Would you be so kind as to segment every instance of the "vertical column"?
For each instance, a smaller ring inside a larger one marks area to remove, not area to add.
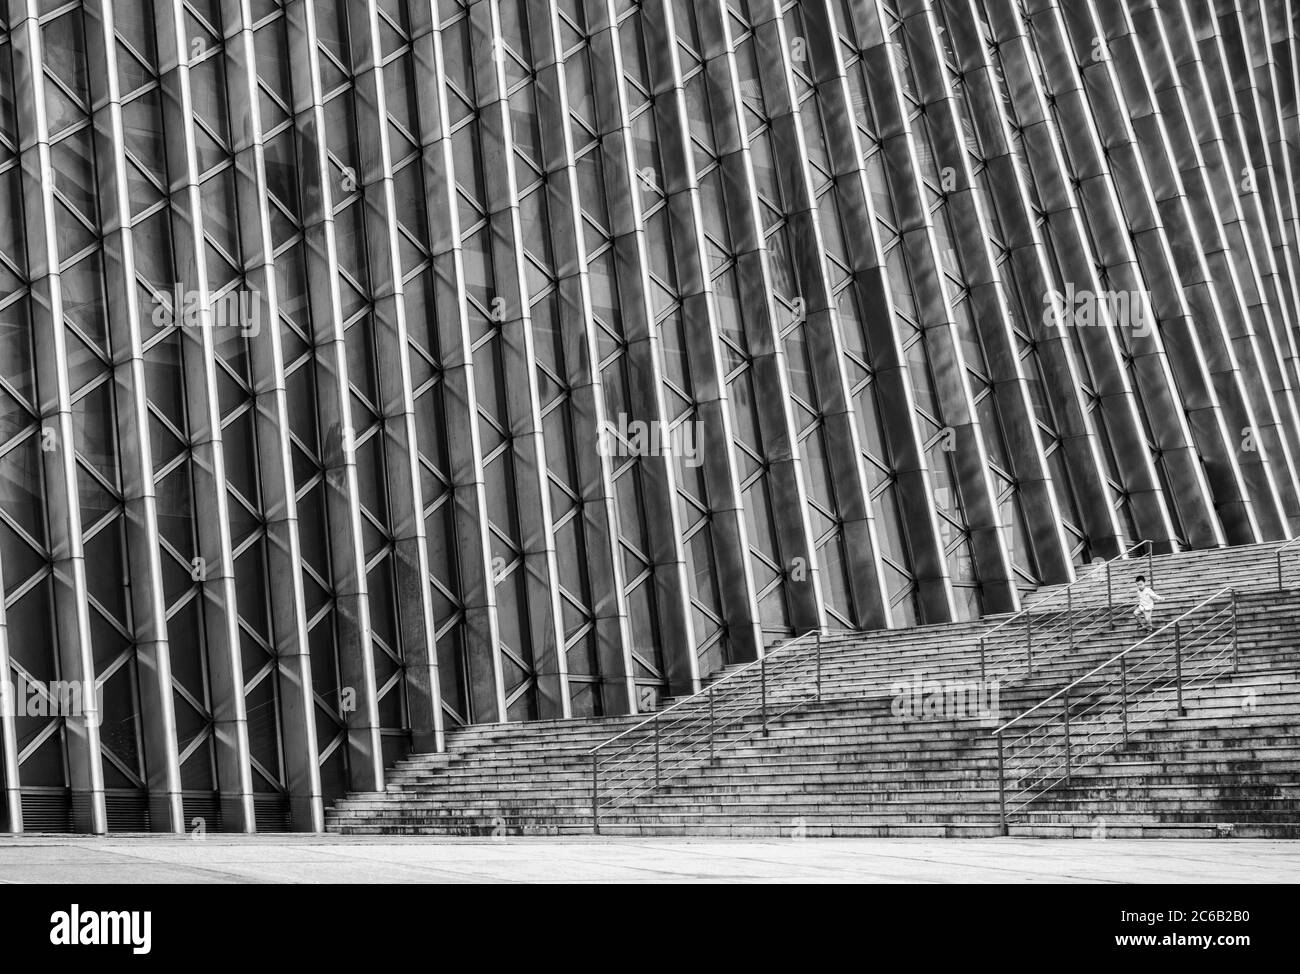
[[[1256,360],[1267,378],[1277,409],[1280,432],[1290,446],[1292,458],[1300,452],[1300,414],[1297,410],[1295,361],[1297,354],[1290,323],[1294,309],[1288,310],[1280,299],[1280,287],[1271,253],[1259,254],[1249,227],[1217,113],[1211,106],[1206,70],[1187,24],[1185,4],[1179,3],[1166,10],[1143,11],[1135,20],[1137,36],[1150,48],[1160,45],[1156,56],[1162,55],[1170,67],[1167,84],[1156,92],[1165,101],[1180,98],[1187,145],[1178,154],[1180,159],[1196,158],[1202,197],[1198,211],[1203,223],[1217,227],[1223,249],[1241,292],[1241,312],[1251,330]]]
[[[1202,547],[1209,536],[1197,521],[1216,517],[1226,538],[1239,544],[1257,540],[1262,525],[1270,534],[1279,528],[1282,512],[1276,484],[1257,453],[1238,457],[1237,438],[1229,438],[1225,415],[1235,429],[1258,429],[1256,416],[1237,381],[1235,356],[1223,339],[1225,313],[1201,255],[1202,243],[1186,208],[1185,189],[1165,149],[1170,135],[1142,77],[1140,56],[1129,48],[1121,27],[1104,27],[1091,3],[1060,9],[1059,38],[1078,63],[1084,98],[1057,101],[1080,181],[1079,193],[1106,279],[1131,301],[1127,316],[1112,308],[1114,322],[1134,359],[1134,373],[1156,442],[1169,441],[1172,420],[1184,417],[1211,495],[1212,511],[1191,494],[1179,460],[1166,449],[1166,487],[1188,541]]]
[[[105,305],[115,366],[116,427],[130,577],[127,581],[132,608],[150,825],[153,831],[184,832],[177,735],[161,563],[157,541],[159,531],[150,442],[138,286],[130,231],[131,209],[122,131],[123,126],[112,3],[87,3],[85,13],[89,89],[96,94],[92,108],[99,199],[104,238]]]
[[[958,341],[943,274],[938,259],[935,231],[921,182],[918,146],[926,136],[912,128],[898,83],[883,89],[872,99],[889,183],[924,340],[924,347],[947,427],[954,431],[956,482],[988,611],[1010,611],[1019,606],[1009,560],[998,526],[998,513],[988,473],[988,460],[972,400],[964,355]],[[903,78],[905,69],[899,60],[899,48],[881,33],[873,37],[863,54],[877,77]]]
[[[294,122],[302,159],[301,184],[303,229],[307,258],[307,287],[315,346],[318,423],[325,478],[331,578],[335,608],[341,686],[354,690],[356,708],[346,713],[349,788],[358,791],[378,791],[383,784],[383,761],[364,558],[354,435],[348,377],[348,360],[339,290],[339,268],[335,235],[331,165],[328,155],[316,26],[312,0],[286,0]]]
[[[1279,86],[1278,98],[1281,115],[1281,128],[1282,148],[1291,174],[1290,181],[1292,195],[1293,239],[1300,237],[1300,190],[1295,186],[1300,180],[1300,5],[1294,0],[1270,0],[1268,10],[1275,41],[1279,64],[1278,72]]]
[[[533,335],[525,273],[505,62],[507,57],[496,0],[472,0],[467,5],[470,29],[470,45],[478,100],[491,264],[500,314],[495,323],[501,361],[509,457],[514,476],[520,568],[523,573],[519,608],[530,649],[538,717],[566,717],[570,715],[566,665],[561,628],[556,556],[537,383]],[[501,700],[501,719],[506,719],[507,700]]]
[[[593,321],[581,206],[569,117],[569,105],[558,16],[550,0],[528,0],[528,21],[536,90],[545,199],[549,217],[565,375],[568,385],[580,514],[582,530],[573,537],[584,539],[596,649],[605,713],[635,712],[635,687],[628,618],[621,599],[625,581],[618,547],[612,465],[608,450],[590,448],[610,434],[600,380],[600,351]],[[553,465],[567,461],[563,453],[547,460]]]
[[[1207,104],[1213,107],[1224,136],[1224,158],[1230,177],[1226,184],[1235,198],[1254,253],[1264,270],[1266,289],[1265,295],[1280,332],[1286,336],[1292,350],[1287,362],[1292,383],[1300,383],[1300,358],[1294,352],[1296,342],[1300,340],[1300,299],[1293,288],[1290,272],[1280,265],[1270,238],[1261,183],[1257,176],[1243,114],[1230,70],[1228,58],[1210,0],[1184,0],[1179,6],[1184,32],[1203,69],[1202,76]]]
[[[0,585],[0,680],[7,681],[1,684],[0,701],[0,790],[3,794],[1,813],[5,832],[18,833],[23,832],[23,820],[17,739],[14,715],[17,687],[11,694],[7,689],[13,682],[13,672],[10,666],[9,639],[3,585]],[[4,578],[2,560],[0,560],[0,579]]]
[[[434,636],[435,627],[429,585],[429,566],[415,424],[414,400],[400,258],[378,14],[374,2],[367,2],[363,16],[360,5],[349,5],[349,41],[356,86],[357,128],[361,166],[358,174],[363,196],[367,262],[370,275],[385,463],[389,487],[387,505],[392,547],[408,720],[416,750],[434,750],[443,728]]]
[[[586,0],[584,4],[590,38],[592,85],[610,229],[628,367],[630,415],[659,429],[667,429],[659,337],[655,328],[643,217],[642,192],[633,151],[624,67],[613,0]],[[682,523],[674,498],[677,488],[671,458],[660,453],[635,458],[641,482],[643,511],[631,508],[620,516],[643,518],[648,538],[652,577],[653,596],[669,694],[693,693],[700,687],[694,632],[691,625],[686,559],[682,543]]]
[[[249,356],[256,406],[254,412],[261,492],[267,537],[267,576],[270,580],[271,627],[280,683],[279,703],[291,821],[296,831],[322,831],[323,809],[317,747],[314,695],[301,565],[302,561],[296,500],[291,462],[284,359],[279,322],[279,305],[268,209],[268,193],[256,69],[256,54],[248,7],[244,0],[222,0],[222,22],[226,26],[225,71],[235,168],[237,214],[246,284],[258,306],[256,330],[249,328]]]
[[[1240,0],[1202,0],[1210,8],[1202,14],[1202,24],[1207,13],[1215,25],[1215,37],[1228,85],[1235,93],[1244,142],[1243,148],[1249,157],[1241,170],[1243,182],[1259,192],[1261,214],[1282,279],[1286,282],[1293,307],[1300,307],[1300,271],[1289,240],[1276,173],[1269,163],[1265,109],[1269,93],[1267,57],[1261,55],[1256,64]]]
[[[3,806],[0,810],[6,832],[16,833],[23,831],[23,821],[18,753],[18,731],[16,726],[13,697],[6,696],[0,709],[0,788],[3,792]],[[0,550],[0,680],[13,682],[14,672],[11,668],[6,603],[4,559]],[[14,86],[9,31],[0,31],[0,63],[6,70],[0,72],[0,83]],[[4,165],[4,179],[21,178],[22,172],[20,158],[6,146],[0,158]],[[0,131],[8,139],[13,133],[14,118],[10,117],[0,125]],[[12,233],[7,239],[7,247],[21,249],[21,236]],[[11,13],[6,5],[3,9],[6,21]]]
[[[674,12],[668,0],[647,0],[643,8],[650,85],[664,171],[662,185],[668,208],[674,266],[682,310],[691,383],[706,446],[703,469],[710,510],[709,529],[726,635],[725,663],[758,658],[763,643],[740,489],[731,418],[728,413],[721,370],[717,320],[709,295],[702,216],[678,51]]]
[[[1075,70],[1066,70],[1073,56],[1061,42],[1053,19],[1060,14],[1051,3],[1036,6],[1029,12],[1035,39],[1047,47],[1037,55],[1063,66],[1054,79],[1053,99],[1049,105],[1036,72],[1027,28],[1011,3],[998,3],[993,17],[1000,62],[1014,98],[1022,142],[1056,257],[1060,280],[1095,295],[1104,290],[1093,255],[1074,181],[1089,178],[1106,199],[1105,171],[1096,167],[1095,133],[1081,104],[1084,96]],[[1044,315],[1053,322],[1047,327],[1071,334],[1087,361],[1099,413],[1105,424],[1124,503],[1130,511],[1138,535],[1166,546],[1176,543],[1176,532],[1155,466],[1152,449],[1164,449],[1180,458],[1184,489],[1204,514],[1204,475],[1190,454],[1185,424],[1175,416],[1172,429],[1158,444],[1149,444],[1139,399],[1128,374],[1109,307],[1099,308],[1103,328],[1070,328],[1060,315]],[[1089,169],[1076,173],[1062,146],[1077,144],[1078,151],[1089,151]],[[1066,130],[1075,125],[1086,126],[1080,134]],[[1214,525],[1202,517],[1200,522],[1212,531]],[[1150,362],[1161,372],[1158,356]]]
[[[23,214],[30,286],[38,406],[43,445],[42,453],[53,576],[55,631],[59,679],[80,681],[83,687],[93,686],[96,676],[92,659],[86,573],[74,449],[74,436],[58,246],[54,235],[55,217],[44,72],[44,56],[36,0],[13,1],[9,12],[23,195]],[[97,700],[93,694],[83,694],[83,712],[64,717],[73,827],[78,831],[103,835],[107,828]]]
[[[1250,319],[1252,307],[1231,255],[1203,156],[1188,123],[1190,113],[1154,7],[1132,14],[1117,0],[1107,0],[1096,7],[1112,45],[1123,45],[1114,65],[1134,130],[1141,126],[1136,142],[1150,174],[1153,199],[1169,229],[1169,241],[1195,331],[1200,337],[1205,361],[1220,397],[1228,457],[1240,467],[1265,537],[1288,533],[1288,522],[1300,520],[1296,472],[1288,434],[1299,432],[1282,421],[1286,414],[1270,388],[1282,364],[1276,357],[1260,355],[1260,342]],[[1255,433],[1263,449],[1241,450],[1242,429]],[[1268,376],[1269,382],[1246,381],[1250,375]]]
[[[213,316],[207,279],[188,59],[189,44],[183,3],[178,0],[159,0],[155,7],[164,129],[168,134],[166,147],[174,260],[180,289],[197,298],[198,326],[181,328],[184,382],[190,438],[200,565],[197,569],[203,588],[219,782],[223,827],[228,831],[255,831],[251,771],[232,547],[212,330]]]
[[[492,576],[485,481],[476,405],[478,401],[465,295],[466,291],[452,144],[448,127],[446,66],[436,7],[430,0],[415,0],[410,4],[417,90],[416,98],[433,276],[433,309],[442,369],[444,435],[452,482],[456,564],[464,615],[462,643],[453,649],[460,653],[466,685],[452,705],[466,721],[504,719],[499,710],[502,681],[498,651],[499,633]],[[457,659],[439,651],[443,674]],[[448,685],[441,686],[445,700]]]
[[[821,626],[825,623],[820,570],[808,516],[808,501],[793,422],[790,384],[782,354],[773,299],[775,291],[769,255],[765,244],[752,160],[749,153],[729,21],[722,3],[701,6],[696,12],[716,150],[720,168],[728,227],[735,259],[742,322],[753,375],[755,403],[772,510],[782,512],[775,520],[777,543],[792,624],[797,632]],[[802,582],[788,569],[798,558],[807,566]],[[744,403],[734,403],[736,410],[746,408]]]
[[[926,120],[939,173],[950,172],[955,178],[945,200],[970,299],[966,319],[972,319],[978,336],[976,354],[987,367],[996,409],[989,412],[998,428],[981,430],[986,442],[1004,436],[1034,556],[1042,581],[1068,581],[1073,575],[1071,553],[1065,537],[1060,510],[1034,416],[1032,402],[1018,350],[1004,284],[990,248],[990,240],[995,237],[996,215],[985,208],[958,123],[967,105],[958,106],[957,99],[966,97],[961,87],[955,90],[945,69],[939,40],[941,31],[959,32],[962,27],[940,26],[924,2],[901,3],[912,48],[926,53],[911,64],[920,94],[926,106]],[[1104,489],[1094,471],[1095,489]],[[954,38],[947,38],[949,50],[956,47]],[[1013,525],[1003,523],[1003,532],[1011,532]]]
[[[1260,136],[1266,147],[1265,156],[1279,211],[1280,231],[1293,262],[1300,258],[1300,241],[1297,237],[1296,174],[1291,167],[1283,133],[1283,100],[1287,92],[1292,91],[1291,79],[1285,79],[1279,70],[1279,52],[1284,67],[1291,67],[1286,36],[1280,28],[1281,0],[1237,0],[1238,23],[1242,26],[1242,41],[1248,51],[1259,96],[1257,103],[1261,127]]]
[[[862,459],[862,446],[854,420],[842,351],[845,343],[828,275],[827,261],[792,71],[791,39],[787,37],[778,2],[750,5],[760,84],[772,132],[772,147],[778,158],[778,174],[786,200],[792,263],[807,317],[804,330],[823,426],[826,458],[842,529],[847,575],[858,624],[867,629],[888,625],[888,599]],[[815,97],[806,110],[813,111],[816,103]]]
[[[949,39],[964,75],[973,121],[987,169],[984,181],[992,204],[990,212],[1000,226],[1009,257],[1005,263],[1013,288],[1007,297],[1015,303],[1022,330],[1035,338],[1024,361],[1038,372],[1032,377],[1040,388],[1040,401],[1054,422],[1064,463],[1054,485],[1058,499],[1076,497],[1083,529],[1091,549],[1113,556],[1126,547],[1113,504],[1100,439],[1083,398],[1083,366],[1072,343],[1059,329],[1033,329],[1029,322],[1053,287],[1053,271],[1046,257],[1047,249],[1030,200],[1029,173],[1020,166],[1012,150],[1010,108],[1003,103],[998,76],[968,0],[945,0]],[[1012,340],[1028,345],[1023,338]]]
[[[821,67],[822,95],[832,108],[825,115],[830,162],[836,181],[837,202],[846,228],[846,245],[876,384],[882,408],[880,418],[895,482],[896,497],[917,590],[922,622],[933,623],[950,621],[954,616],[953,594],[933,503],[934,489],[922,439],[913,419],[916,405],[915,393],[895,322],[895,308],[864,160],[864,151],[854,119],[855,111],[840,45],[839,28],[860,38],[879,28],[874,5],[851,8],[856,22],[839,24],[828,2],[825,7],[813,7],[827,29],[812,32],[810,54]]]

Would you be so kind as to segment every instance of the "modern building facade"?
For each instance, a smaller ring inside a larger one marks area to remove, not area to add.
[[[0,4],[0,600],[0,789],[7,830],[319,830],[325,804],[349,790],[381,790],[386,766],[408,750],[436,750],[457,725],[636,712],[797,631],[921,625],[1017,609],[1021,593],[1144,539],[1165,551],[1289,537],[1300,528],[1300,258],[1296,0],[6,0]]]

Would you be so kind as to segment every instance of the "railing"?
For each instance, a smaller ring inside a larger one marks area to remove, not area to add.
[[[712,761],[718,752],[737,745],[760,733],[766,737],[771,721],[803,705],[821,700],[823,631],[816,630],[797,637],[718,680],[591,749],[591,808],[593,831],[599,834],[601,813],[627,805],[695,767]]]
[[[1300,538],[1296,538],[1280,546],[1276,552],[1276,566],[1277,588],[1280,590],[1284,588],[1283,563],[1284,554],[1289,550],[1300,544]]]
[[[1078,771],[1129,740],[1134,728],[1185,711],[1185,694],[1238,669],[1237,602],[1235,589],[1224,588],[992,732],[997,742],[999,803],[1002,828],[1005,835],[1009,819]]]
[[[1039,645],[1049,644],[1064,636],[1071,651],[1079,639],[1096,631],[1104,624],[1106,628],[1114,628],[1114,596],[1112,569],[1116,562],[1130,560],[1133,553],[1145,546],[1148,580],[1153,581],[1152,541],[1142,540],[1129,547],[1118,556],[1092,568],[1061,589],[1025,608],[983,633],[979,640],[980,680],[988,680],[990,647],[995,647],[995,641],[1010,637],[1009,646],[995,655],[1006,658],[998,676],[1004,678],[1010,673],[1012,665],[1018,665],[1020,654],[1019,644],[1022,638],[1026,674],[1033,674],[1035,639]],[[1081,610],[1076,609],[1077,598],[1105,576],[1106,600],[1104,611],[1096,612],[1097,606],[1083,606]],[[1065,600],[1064,609],[1044,611],[1045,607]],[[1023,627],[1023,638],[1018,632]]]

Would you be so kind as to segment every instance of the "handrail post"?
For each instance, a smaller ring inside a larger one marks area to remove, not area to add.
[[[1106,561],[1106,575],[1108,618],[1108,628],[1113,630],[1115,625],[1114,614],[1114,606],[1111,567],[1111,561]]]
[[[713,687],[711,685],[707,693],[709,708],[709,760],[712,764],[716,757],[714,751],[715,745],[715,720],[714,697]]]
[[[1175,649],[1176,681],[1176,687],[1178,711],[1180,716],[1185,716],[1186,712],[1183,697],[1182,665],[1181,652],[1181,622],[1174,622]]]
[[[816,701],[820,704],[822,697],[822,630],[819,628],[816,635]]]
[[[1277,587],[1280,592],[1283,587],[1282,553],[1281,547],[1276,553],[1276,565]]]
[[[980,637],[978,641],[979,645],[980,661],[980,674],[982,683],[986,681],[986,641],[984,637]]]
[[[1120,656],[1121,684],[1122,728],[1124,744],[1127,744],[1129,739],[1127,704],[1127,693],[1126,654]]]
[[[1238,602],[1236,588],[1231,590],[1231,624],[1233,659],[1233,670],[1234,674],[1238,672],[1239,666],[1238,623]]]
[[[1070,706],[1068,692],[1063,694],[1063,711],[1064,727],[1065,749],[1065,768],[1066,772],[1065,777],[1068,784],[1072,771],[1072,763],[1070,729]]]
[[[654,732],[654,761],[655,783],[657,789],[660,785],[660,736],[659,732],[660,722],[657,714],[653,722]]]
[[[995,735],[997,740],[998,780],[999,803],[1001,832],[1004,836],[1009,834],[1006,809],[1005,792],[1004,758],[1003,749],[1003,738],[1000,732]]]
[[[1154,587],[1155,581],[1153,566],[1153,542],[1149,540],[1146,541],[1147,553],[1147,584]]]
[[[1030,770],[1021,771],[1017,796],[1028,794],[1028,798],[1017,805],[1017,810],[1023,809],[1062,780],[1070,782],[1075,764],[1070,694],[1096,674],[1118,662],[1120,671],[1120,702],[1123,745],[1131,744],[1127,665],[1128,655],[1139,646],[1150,642],[1156,637],[1147,636],[1059,690],[992,732],[997,741],[999,803],[1003,834],[1007,834],[1008,813],[1005,794],[1007,777],[1005,763],[1003,732],[1036,712],[1040,713],[1037,729],[1043,734],[1042,743],[1031,746],[1050,752],[1050,719],[1045,716],[1049,711],[1041,709],[1061,697],[1061,717],[1063,728],[1064,777],[1045,784],[1046,779],[1026,782]],[[1179,715],[1186,716],[1182,652],[1182,627],[1192,614],[1221,599],[1225,591],[1230,593],[1231,602],[1234,667],[1239,665],[1238,597],[1236,589],[1225,586],[1168,624],[1174,633],[1175,675]],[[1109,691],[1104,691],[1102,699],[1089,705],[1086,710],[1091,713],[1098,705],[1104,705],[1106,715],[1113,714],[1113,704],[1104,704]],[[1051,770],[1050,759],[1043,759],[1031,772],[1036,775],[1046,766]],[[1150,682],[1138,684],[1138,703],[1142,701],[1142,690]],[[1033,731],[1024,731],[1023,739],[1032,739]],[[1085,754],[1092,732],[1085,734]],[[1222,609],[1210,618],[1217,619]],[[1198,628],[1206,623],[1197,623]]]
[[[592,790],[591,805],[593,834],[600,835],[599,812],[599,787],[598,783],[599,769],[599,756],[597,751],[593,751],[591,755],[592,759]]]
[[[1032,613],[1026,613],[1026,642],[1027,664],[1027,675],[1032,675],[1033,658],[1032,641]]]
[[[1066,592],[1067,596],[1067,620],[1068,640],[1069,650],[1074,651],[1074,624],[1073,601],[1073,594],[1071,586],[1067,586]]]
[[[760,662],[761,702],[761,712],[762,732],[764,737],[769,736],[767,717],[767,687],[766,674],[767,656],[765,653]]]

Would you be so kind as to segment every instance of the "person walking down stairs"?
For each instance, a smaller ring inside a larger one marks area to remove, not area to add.
[[[1139,622],[1147,632],[1154,632],[1155,628],[1152,621],[1153,612],[1156,601],[1163,601],[1164,597],[1155,592],[1147,583],[1144,576],[1139,575],[1136,579],[1138,602],[1134,610],[1134,615],[1138,617]]]

